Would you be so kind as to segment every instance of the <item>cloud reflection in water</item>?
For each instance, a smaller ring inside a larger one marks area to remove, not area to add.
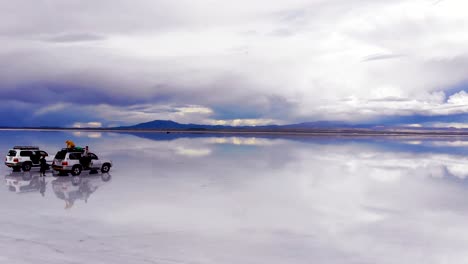
[[[45,199],[13,197],[6,192],[0,192],[0,199],[8,201],[0,206],[4,222],[15,221],[16,225],[26,225],[25,218],[38,220],[38,216],[28,214],[35,208],[41,208],[40,213],[50,219],[35,227],[34,235],[55,244],[80,239],[82,231],[93,237],[94,248],[83,246],[82,250],[90,256],[99,251],[99,259],[109,261],[116,252],[133,252],[122,256],[121,262],[143,263],[140,258],[156,261],[161,258],[204,263],[307,263],[311,261],[331,263],[461,263],[468,261],[465,245],[468,235],[466,198],[467,194],[468,158],[461,143],[448,148],[434,141],[418,138],[419,144],[407,144],[399,140],[274,138],[241,137],[237,139],[220,137],[175,138],[170,140],[157,140],[129,135],[104,133],[101,139],[85,138],[71,138],[77,141],[87,140],[97,154],[101,153],[115,161],[112,183],[94,193],[91,202],[64,212],[62,203],[55,197],[46,195]],[[53,223],[67,218],[66,238],[50,234],[46,229]],[[55,134],[46,147],[53,149],[54,141],[61,142],[70,135]],[[53,253],[48,256],[50,263],[58,263],[58,254]],[[83,252],[71,252],[76,260],[83,259]],[[236,142],[265,142],[261,144],[236,144]],[[24,237],[25,233],[15,230],[15,236]],[[0,238],[0,249],[6,247]],[[0,231],[7,231],[6,226],[0,226]]]

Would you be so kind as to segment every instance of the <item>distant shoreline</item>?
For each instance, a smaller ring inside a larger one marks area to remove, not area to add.
[[[425,137],[429,136],[456,137],[468,137],[468,131],[459,132],[455,131],[400,131],[378,130],[362,130],[356,129],[352,130],[348,129],[319,129],[270,131],[258,130],[198,130],[154,129],[118,129],[96,128],[0,128],[0,131],[51,131],[90,132],[102,132],[125,133],[136,133],[183,134],[195,134],[236,135],[256,135],[285,136],[289,135],[294,136],[334,136],[359,137],[370,136],[374,137],[395,136],[403,137],[406,136],[412,137],[417,136]]]

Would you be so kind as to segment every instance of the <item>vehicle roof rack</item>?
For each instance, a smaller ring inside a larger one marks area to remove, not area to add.
[[[37,146],[14,146],[13,150],[14,149],[18,149],[27,150],[39,150],[39,147]]]
[[[82,148],[62,148],[62,151],[73,152],[79,152],[83,153],[85,150]]]

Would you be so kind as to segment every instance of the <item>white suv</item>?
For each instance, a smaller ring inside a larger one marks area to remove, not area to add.
[[[40,167],[40,159],[42,155],[48,157],[48,153],[44,151],[39,149],[39,147],[33,146],[15,146],[14,148],[9,150],[6,156],[5,161],[5,165],[11,168],[15,171],[23,170],[24,171],[30,171],[32,167]],[[51,160],[46,159],[50,165]]]
[[[113,163],[109,160],[101,160],[93,153],[87,153],[87,155],[83,149],[73,148],[74,149],[65,148],[57,152],[54,159],[52,164],[52,168],[56,171],[63,173],[67,173],[69,172],[73,175],[80,175],[83,170],[97,171],[99,170],[103,173],[108,173]]]

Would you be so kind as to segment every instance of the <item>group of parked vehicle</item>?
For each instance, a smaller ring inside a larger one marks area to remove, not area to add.
[[[88,151],[88,147],[83,148],[74,146],[74,143],[71,147],[63,148],[57,152],[53,159],[50,158],[48,153],[36,146],[16,146],[9,150],[5,159],[5,165],[13,169],[13,171],[29,171],[34,167],[40,167],[42,171],[44,167],[48,167],[61,174],[66,174],[70,173],[75,176],[80,175],[82,171],[84,171],[108,173],[112,165],[112,161],[99,159],[97,155]]]

